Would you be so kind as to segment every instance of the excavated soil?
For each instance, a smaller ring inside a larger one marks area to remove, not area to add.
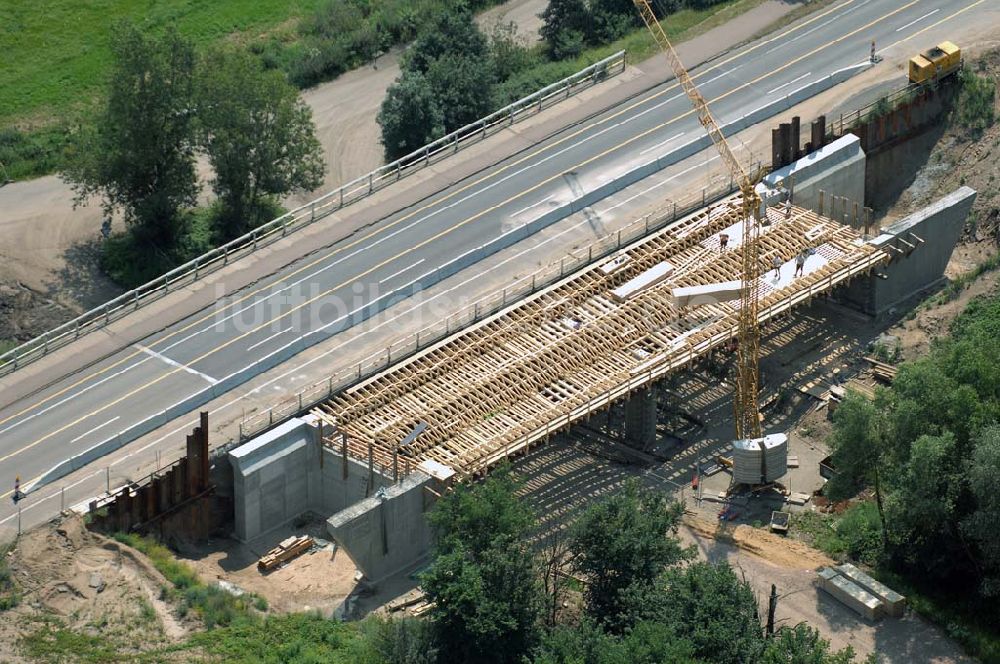
[[[189,626],[179,621],[170,606],[160,599],[161,589],[170,585],[144,556],[127,546],[88,531],[79,517],[74,515],[26,532],[7,555],[7,562],[20,594],[19,606],[0,614],[0,661],[25,662],[22,637],[49,626],[66,628],[76,633],[101,637],[123,648],[122,653],[139,652],[181,641],[189,632]]]

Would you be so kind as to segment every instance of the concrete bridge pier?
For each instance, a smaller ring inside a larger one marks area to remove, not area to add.
[[[657,407],[657,397],[655,387],[647,387],[631,394],[625,402],[625,419],[624,424],[626,441],[630,444],[646,451],[656,443]]]

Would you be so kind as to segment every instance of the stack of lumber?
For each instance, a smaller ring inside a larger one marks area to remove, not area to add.
[[[895,378],[898,372],[897,368],[889,364],[883,362],[871,356],[868,356],[864,358],[872,365],[872,372],[875,378],[887,384],[891,384]]]
[[[293,536],[286,539],[281,542],[258,560],[258,569],[262,572],[269,572],[283,564],[301,555],[312,548],[314,544],[314,539],[310,536]]]

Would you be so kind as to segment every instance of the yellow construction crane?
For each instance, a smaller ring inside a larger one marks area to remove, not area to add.
[[[760,273],[759,254],[759,227],[758,218],[761,200],[755,189],[758,178],[756,174],[752,176],[745,170],[727,142],[706,101],[698,90],[659,23],[648,0],[633,0],[650,32],[669,62],[670,67],[697,111],[699,119],[740,189],[742,196],[742,240],[741,303],[738,330],[737,369],[736,391],[734,401],[736,439],[761,439],[761,420],[758,403],[760,333],[758,327],[759,280]]]

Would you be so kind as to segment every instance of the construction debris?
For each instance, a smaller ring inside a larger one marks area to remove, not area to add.
[[[281,542],[258,560],[258,568],[260,572],[267,573],[310,550],[316,544],[311,536],[292,536]]]

